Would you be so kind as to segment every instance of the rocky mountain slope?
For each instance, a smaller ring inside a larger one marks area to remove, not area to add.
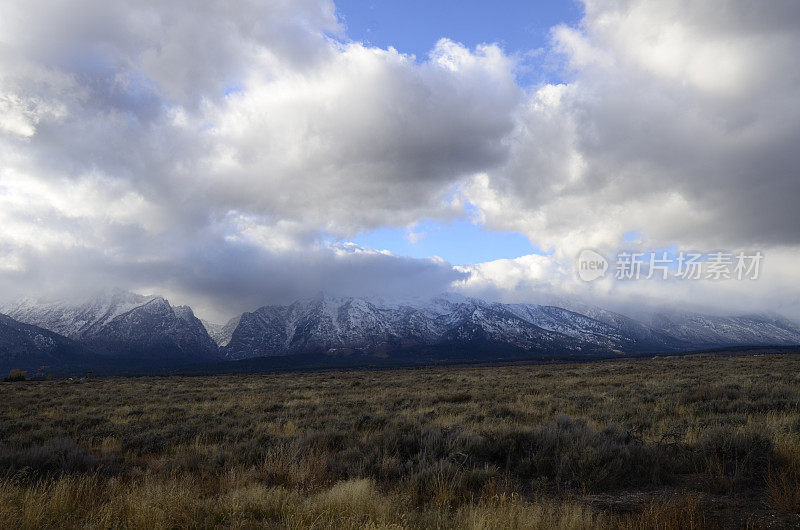
[[[41,300],[25,298],[0,307],[0,313],[5,314],[19,321],[38,326],[79,341],[83,335],[95,332],[119,316],[141,306],[153,298],[121,290],[108,290],[86,300],[78,302],[62,300]]]
[[[325,352],[331,354],[348,354],[357,352],[383,356],[420,348],[450,346],[463,349],[511,348],[521,351],[551,352],[559,349],[566,352],[600,347],[600,343],[586,340],[591,334],[569,336],[555,329],[560,326],[553,324],[553,329],[543,328],[508,306],[454,295],[444,295],[427,300],[408,300],[396,301],[377,298],[336,298],[324,296],[301,300],[287,306],[265,306],[251,313],[244,313],[227,346],[222,349],[225,358],[234,359],[302,353]]]
[[[106,292],[82,303],[21,301],[0,308],[0,313],[4,313],[16,320],[58,333],[109,356],[148,359],[156,361],[204,361],[217,359],[218,347],[209,336],[203,325],[188,306],[173,307],[162,297],[146,297],[122,291]]]
[[[15,368],[33,371],[56,364],[59,365],[81,363],[92,357],[86,348],[77,342],[45,329],[19,322],[4,315],[0,315],[0,366],[4,371]]]
[[[751,315],[728,317],[716,316],[690,312],[662,311],[651,316],[648,323],[654,329],[662,333],[678,339],[697,348],[735,345],[764,344],[784,345],[800,343],[800,327],[785,318],[767,315]]]
[[[800,344],[800,329],[789,321],[757,316],[725,318],[699,315],[656,319],[646,323],[603,309],[586,307],[584,314],[558,307],[529,304],[502,304],[454,295],[443,295],[429,299],[389,300],[378,298],[336,298],[321,295],[285,306],[265,306],[251,313],[244,313],[229,342],[221,351],[226,359],[235,359],[314,352],[341,354],[357,352],[385,355],[415,349],[446,346],[465,349],[509,347],[525,352],[591,352],[596,351],[628,353],[682,351],[715,346],[764,344],[779,345]]]
[[[218,346],[223,347],[229,343],[236,328],[239,324],[242,315],[239,315],[230,320],[225,324],[220,324],[200,319],[203,325],[212,339]]]
[[[474,359],[513,355],[621,354],[677,351],[741,345],[800,345],[800,326],[781,317],[760,315],[723,317],[676,311],[655,313],[639,320],[601,308],[573,304],[567,309],[553,305],[495,303],[448,293],[430,298],[391,299],[370,297],[333,297],[321,295],[285,305],[268,305],[235,318],[224,325],[201,322],[188,306],[173,306],[162,297],[111,291],[81,303],[20,301],[0,307],[16,325],[0,345],[0,356],[19,360],[28,355],[37,360],[56,360],[83,352],[102,355],[105,359],[133,359],[152,364],[196,363],[301,354],[325,354],[331,356],[361,355],[373,358]]]

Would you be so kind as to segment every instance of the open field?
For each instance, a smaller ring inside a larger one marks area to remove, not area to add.
[[[3,527],[229,527],[404,528],[657,528],[782,527],[800,524],[800,357],[800,355],[699,356],[573,364],[461,367],[234,376],[60,380],[0,384],[0,519]]]

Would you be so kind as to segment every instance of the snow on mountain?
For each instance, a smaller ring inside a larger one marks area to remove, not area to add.
[[[378,351],[396,341],[414,342],[420,336],[430,332],[424,328],[429,323],[423,319],[414,319],[411,311],[405,311],[395,307],[389,308],[383,300],[375,299],[332,298],[320,296],[315,298],[300,300],[288,306],[265,306],[251,313],[244,313],[227,346],[223,350],[226,357],[231,359],[333,350],[344,348],[368,348]]]
[[[88,357],[88,353],[85,348],[76,342],[51,331],[17,321],[5,315],[0,315],[0,367],[5,371],[13,368],[29,370],[36,370],[43,366],[68,364],[81,361]]]
[[[511,304],[506,306],[510,311],[532,324],[544,329],[556,332],[592,343],[605,346],[611,349],[623,349],[634,342],[616,327],[575,312],[558,307],[529,304]]]
[[[556,306],[584,316],[612,327],[620,336],[624,337],[629,349],[633,351],[649,352],[664,351],[677,351],[691,349],[692,345],[685,341],[660,331],[648,324],[617,312],[600,307],[563,298],[555,298],[550,301],[552,306]]]
[[[230,341],[234,331],[238,325],[241,318],[241,314],[231,319],[225,324],[216,323],[201,319],[201,322],[211,338],[218,346],[222,347],[227,345]]]
[[[119,290],[108,290],[84,302],[77,303],[61,300],[51,301],[26,298],[0,307],[0,312],[9,316],[18,321],[41,327],[79,341],[83,335],[93,328],[100,328],[121,315],[148,302],[154,298]]]
[[[618,328],[625,335],[635,340],[641,351],[677,351],[738,345],[800,345],[800,325],[776,315],[723,316],[703,314],[696,312],[676,310],[647,311],[642,310],[638,320],[603,308],[559,298],[557,304]]]
[[[120,315],[104,325],[90,328],[82,337],[82,341],[103,350],[124,355],[168,358],[173,359],[214,359],[217,355],[217,346],[208,335],[200,320],[195,317],[191,309],[187,306],[172,307],[165,298],[155,297],[144,304]]]
[[[800,344],[800,328],[790,321],[777,317],[754,315],[727,317],[677,311],[662,311],[651,315],[649,323],[654,329],[697,347],[710,347],[734,345],[766,344],[775,345],[791,345]]]
[[[558,323],[558,312],[552,309],[553,316],[547,317],[549,327],[537,325],[547,318],[546,310],[534,318],[535,309],[509,306],[456,295],[446,294],[429,299],[341,298],[322,296],[298,301],[288,306],[265,306],[251,313],[244,313],[223,354],[230,359],[324,351],[331,353],[362,351],[381,355],[410,348],[448,344],[456,345],[501,344],[524,350],[549,349],[558,346],[566,351],[579,350],[584,346],[606,344],[609,340],[588,342],[593,332],[577,333],[577,323]],[[581,315],[561,316],[566,322]],[[592,322],[590,327],[603,328],[600,322]],[[582,318],[585,324],[591,319]],[[573,335],[564,332],[569,329]]]
[[[84,302],[22,300],[3,307],[0,311],[19,321],[46,329],[78,341],[100,351],[116,356],[139,356],[172,359],[215,359],[219,350],[189,306],[171,306],[166,299],[156,296],[145,296],[118,290],[104,292]]]
[[[567,309],[550,305],[494,303],[453,294],[445,294],[428,299],[416,298],[405,299],[330,297],[322,295],[298,301],[288,306],[265,306],[253,312],[243,314],[227,345],[221,350],[225,358],[234,359],[313,352],[344,354],[355,352],[385,355],[404,350],[448,345],[454,348],[509,347],[528,352],[637,352],[682,351],[709,347],[743,344],[800,344],[800,328],[783,318],[758,316],[724,317],[690,314],[663,316],[642,322],[621,314],[591,306]]]
[[[111,356],[165,361],[198,362],[221,358],[231,360],[308,353],[326,353],[332,355],[362,354],[381,357],[407,355],[479,357],[493,352],[566,354],[667,352],[737,345],[800,345],[800,326],[781,317],[766,315],[723,317],[676,311],[654,313],[642,321],[598,307],[565,302],[564,306],[496,303],[454,294],[444,294],[428,298],[332,297],[324,295],[299,300],[291,304],[265,306],[235,318],[224,325],[201,322],[188,306],[174,306],[159,296],[143,296],[122,291],[110,291],[82,303],[21,301],[0,308],[15,320],[53,332],[38,339],[44,346],[60,333],[90,349]],[[30,344],[17,333],[18,340]]]

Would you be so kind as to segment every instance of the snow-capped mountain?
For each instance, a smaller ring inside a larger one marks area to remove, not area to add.
[[[218,349],[199,320],[188,306],[173,307],[164,298],[156,296],[144,296],[116,290],[107,292],[82,303],[58,302],[39,302],[28,299],[19,301],[0,308],[0,313],[4,313],[16,320],[55,332],[86,345],[99,352],[114,356],[152,358],[160,360],[208,360],[217,358]]]
[[[621,314],[585,305],[582,313],[558,307],[532,304],[502,304],[448,294],[428,299],[389,300],[380,298],[338,298],[321,295],[285,306],[265,306],[253,312],[243,314],[228,343],[221,351],[226,359],[236,359],[315,352],[342,354],[357,352],[383,356],[429,348],[457,348],[464,352],[495,348],[512,348],[521,352],[549,352],[576,353],[608,352],[629,353],[680,351],[728,345],[800,345],[800,329],[788,320],[764,316],[720,317],[692,314],[654,318],[648,322],[642,322]]]
[[[19,322],[4,315],[0,315],[0,366],[4,371],[13,368],[29,370],[35,370],[41,367],[57,364],[61,365],[84,361],[89,355],[85,348],[77,342],[45,329]]]
[[[655,330],[678,339],[696,348],[738,345],[762,344],[783,345],[793,345],[800,344],[800,327],[790,321],[780,317],[765,315],[752,315],[725,317],[678,311],[661,311],[650,316],[649,325]]]
[[[122,291],[110,291],[82,303],[21,301],[1,307],[0,311],[18,322],[16,332],[5,331],[7,338],[0,337],[0,358],[20,359],[28,354],[35,359],[61,359],[46,352],[64,351],[76,356],[82,347],[86,356],[101,354],[106,361],[135,359],[147,363],[192,363],[311,353],[338,356],[361,355],[375,358],[460,359],[529,355],[617,354],[682,351],[739,345],[800,345],[800,326],[781,317],[760,315],[723,317],[676,311],[656,313],[640,320],[598,307],[573,304],[566,308],[553,305],[495,303],[448,293],[430,298],[391,299],[372,297],[333,297],[320,295],[285,305],[270,305],[245,313],[223,325],[201,322],[188,306],[173,306],[162,297],[138,295]]]
[[[686,341],[663,332],[641,321],[608,309],[563,298],[550,299],[549,307],[565,308],[573,313],[576,313],[605,324],[616,330],[619,335],[625,338],[630,350],[646,352],[666,351],[675,351],[692,349],[692,344]]]
[[[102,326],[92,328],[82,336],[81,341],[103,351],[118,353],[123,355],[192,360],[215,359],[218,351],[217,346],[208,335],[200,320],[196,318],[188,306],[171,306],[168,301],[160,297],[155,297],[144,304],[120,315]]]
[[[331,353],[344,349],[364,349],[380,355],[396,345],[415,345],[429,342],[438,332],[436,318],[442,318],[447,314],[434,304],[427,308],[429,314],[423,314],[420,309],[402,304],[391,304],[381,299],[344,298],[319,297],[301,300],[287,306],[265,306],[251,313],[242,314],[239,323],[223,353],[226,358],[234,359],[324,351]]]
[[[10,316],[18,321],[41,327],[79,341],[84,334],[102,327],[121,315],[143,305],[154,298],[120,290],[107,290],[85,301],[77,302],[62,300],[41,300],[26,298],[0,307],[0,313]]]
[[[605,323],[559,308],[520,304],[508,305],[448,294],[428,299],[389,300],[380,298],[338,298],[321,295],[314,298],[301,300],[287,306],[265,306],[251,313],[244,313],[227,346],[222,349],[225,358],[232,359],[314,352],[342,353],[363,352],[380,355],[421,348],[451,346],[466,350],[478,348],[503,347],[532,352],[612,350],[621,351],[632,349],[637,342]]]

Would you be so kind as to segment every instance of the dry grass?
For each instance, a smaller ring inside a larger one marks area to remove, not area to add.
[[[764,520],[796,525],[800,502],[800,385],[800,356],[698,357],[560,365],[448,368],[188,378],[121,378],[0,384],[0,520],[5,527],[175,528],[180,527],[379,528],[697,528],[760,525]]]
[[[51,478],[28,486],[5,484],[0,488],[0,518],[5,526],[24,528],[62,527],[76,525],[100,528],[117,527],[151,529],[197,526],[201,527],[266,525],[287,528],[464,528],[477,530],[512,529],[565,529],[632,528],[685,529],[706,527],[699,503],[690,497],[675,501],[651,500],[635,516],[610,516],[576,502],[558,502],[543,500],[525,501],[517,495],[488,497],[461,506],[454,510],[443,510],[435,505],[421,508],[414,506],[404,495],[381,492],[372,480],[361,479],[339,482],[314,494],[256,483],[237,487],[216,496],[204,494],[201,486],[191,477],[177,477],[171,480],[149,477],[133,481],[98,481],[97,476]]]
[[[791,513],[798,513],[800,510],[800,480],[796,471],[790,470],[781,470],[768,473],[766,480],[766,498],[769,505],[774,508],[782,512]]]
[[[611,526],[621,528],[637,529],[668,530],[679,529],[688,530],[709,528],[709,524],[699,497],[692,494],[684,494],[671,498],[653,498],[646,502],[640,512],[630,516],[617,518]]]

